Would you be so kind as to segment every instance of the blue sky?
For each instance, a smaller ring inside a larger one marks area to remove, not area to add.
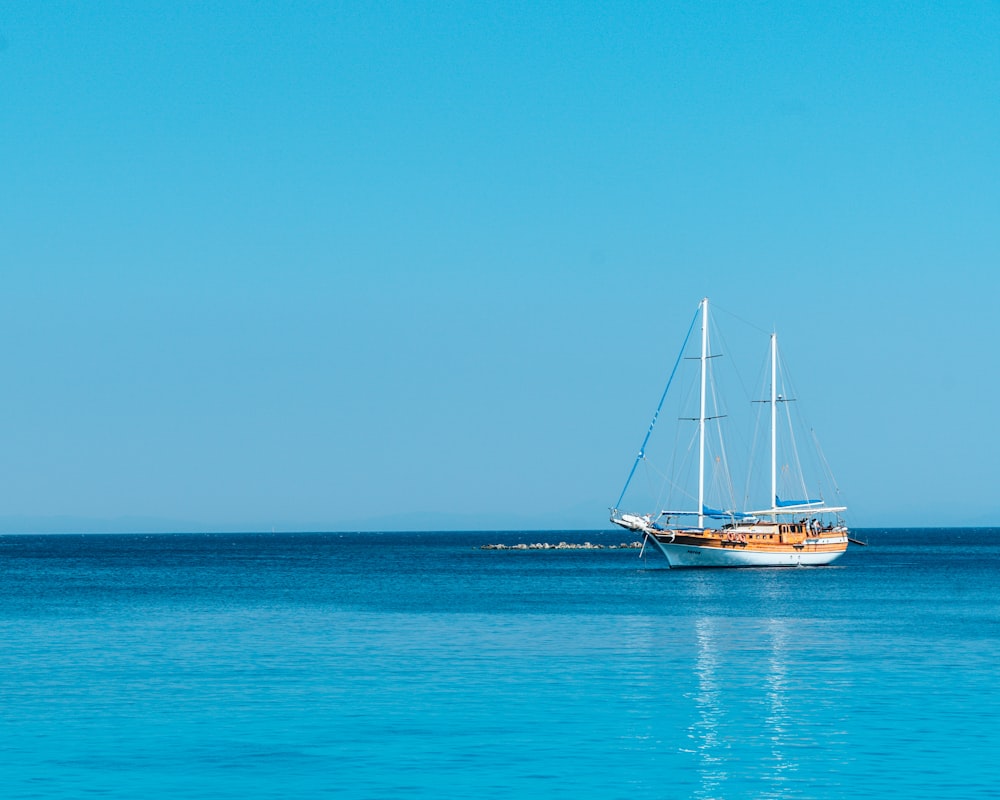
[[[1,275],[0,526],[6,530],[113,529],[323,529],[381,527],[603,527],[632,462],[696,304],[703,295],[780,335],[798,386],[810,388],[810,415],[858,526],[999,523],[996,312],[1000,261],[1000,7],[995,2],[858,4],[84,3],[13,3],[0,8]]]

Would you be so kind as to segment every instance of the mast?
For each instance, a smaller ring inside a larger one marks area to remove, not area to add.
[[[699,528],[704,528],[704,499],[705,443],[706,381],[708,342],[708,297],[702,300],[701,374],[700,379],[699,454],[699,484],[698,507],[698,522]]]
[[[772,333],[770,338],[771,350],[771,394],[770,399],[771,415],[771,508],[777,508],[776,464],[777,460],[776,451],[776,416],[777,394],[777,359],[776,334]]]

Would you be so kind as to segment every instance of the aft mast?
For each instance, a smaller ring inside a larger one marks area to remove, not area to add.
[[[698,528],[704,528],[704,508],[705,445],[706,399],[706,381],[708,342],[708,298],[704,297],[702,302],[701,372],[700,381],[699,452],[699,484],[698,507]]]
[[[770,337],[771,363],[771,393],[770,397],[771,415],[771,491],[770,496],[772,509],[777,507],[777,479],[776,432],[777,384],[777,356],[776,333],[772,333]],[[776,516],[772,516],[772,520],[777,520]]]

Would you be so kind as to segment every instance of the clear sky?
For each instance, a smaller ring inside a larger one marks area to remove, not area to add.
[[[618,496],[694,309],[703,295],[765,328],[775,327],[857,526],[1000,523],[997,331],[1000,273],[1000,8],[997,3],[205,3],[9,2],[0,7],[0,530],[151,529],[353,529],[371,527],[605,527],[607,508]]]

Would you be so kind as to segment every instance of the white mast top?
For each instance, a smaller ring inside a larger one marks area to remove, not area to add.
[[[700,443],[699,448],[699,484],[698,507],[698,528],[704,528],[704,494],[705,460],[706,378],[708,347],[708,297],[702,299],[702,323],[700,398],[699,434]]]

